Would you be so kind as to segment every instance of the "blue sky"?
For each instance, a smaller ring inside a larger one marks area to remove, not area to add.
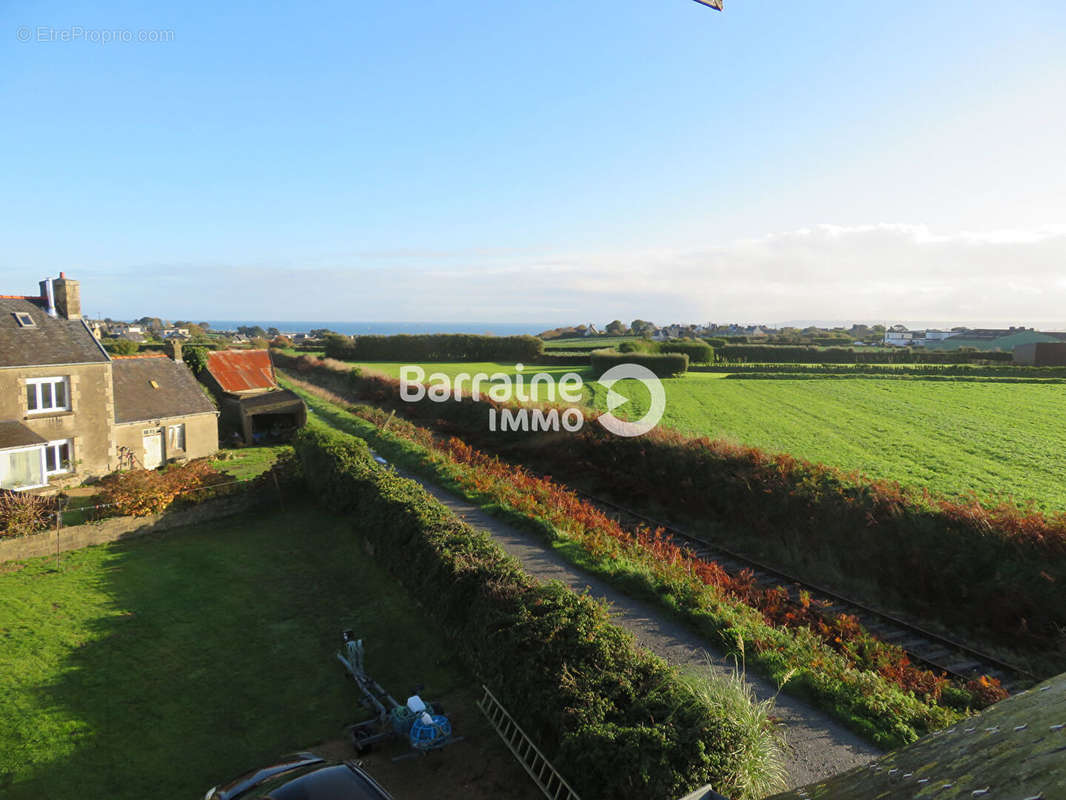
[[[31,291],[39,278],[62,270],[82,280],[88,312],[121,316],[160,314],[175,318],[602,321],[639,316],[660,321],[825,319],[1066,320],[1066,158],[1066,10],[1061,3],[979,4],[953,1],[907,4],[732,0],[720,14],[688,0],[486,0],[288,4],[188,2],[170,7],[104,2],[0,6],[0,76],[5,122],[0,128],[0,293]],[[170,42],[95,42],[106,31],[166,31]],[[57,40],[81,28],[81,41]]]

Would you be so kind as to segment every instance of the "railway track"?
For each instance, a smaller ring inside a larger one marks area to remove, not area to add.
[[[855,616],[867,630],[882,641],[897,645],[905,651],[911,661],[961,680],[968,681],[983,675],[998,679],[1004,688],[1012,694],[1034,682],[1036,677],[1023,668],[924,628],[822,586],[805,581],[780,570],[723,547],[709,543],[674,526],[649,517],[612,501],[571,488],[578,495],[611,514],[624,524],[627,519],[654,528],[661,528],[676,544],[695,557],[716,562],[733,575],[746,569],[753,573],[756,585],[762,588],[782,587],[793,602],[799,602],[800,593],[806,591],[829,617],[845,613]]]

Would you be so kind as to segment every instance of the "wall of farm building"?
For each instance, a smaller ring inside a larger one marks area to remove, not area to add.
[[[215,413],[207,413],[120,424],[115,426],[115,443],[117,449],[126,448],[134,454],[138,460],[137,467],[141,466],[145,458],[143,437],[146,430],[160,430],[163,436],[164,460],[190,460],[211,455],[218,450],[218,423]],[[185,424],[185,450],[178,450],[171,447],[167,434],[167,426]],[[112,469],[128,468],[129,464],[121,462],[119,451],[116,456]]]
[[[47,441],[72,440],[73,472],[51,479],[54,485],[77,483],[89,476],[106,474],[114,457],[112,437],[114,414],[113,390],[110,363],[58,366],[24,366],[0,369],[0,419],[17,420]],[[28,379],[67,377],[69,388],[69,403],[71,410],[33,414],[28,413],[26,384]]]
[[[1021,345],[1014,348],[1013,357],[1016,363],[1034,366],[1066,366],[1066,342],[1040,342]]]

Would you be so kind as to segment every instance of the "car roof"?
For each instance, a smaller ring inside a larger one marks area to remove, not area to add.
[[[286,783],[266,796],[270,800],[391,800],[391,796],[354,762],[319,767]]]
[[[324,763],[324,759],[307,752],[301,752],[282,757],[279,761],[272,765],[247,772],[220,788],[216,796],[220,800],[228,800],[237,798],[264,783],[287,773],[314,765]]]

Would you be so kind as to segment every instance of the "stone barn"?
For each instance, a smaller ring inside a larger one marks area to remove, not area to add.
[[[306,421],[306,407],[302,399],[292,392],[277,386],[276,375],[268,350],[223,350],[209,352],[206,367],[200,377],[216,396],[219,403],[223,440],[229,442],[241,442],[248,445],[273,443],[287,441]]]

